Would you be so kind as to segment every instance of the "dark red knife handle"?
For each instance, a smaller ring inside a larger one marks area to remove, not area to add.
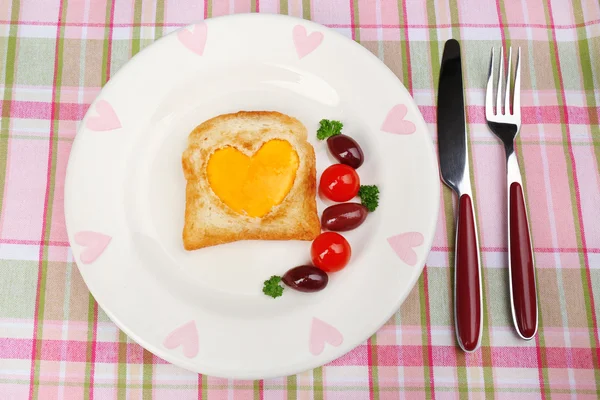
[[[482,311],[481,306],[481,287],[477,239],[472,201],[470,195],[464,194],[459,197],[459,207],[456,242],[455,277],[455,315],[457,338],[465,351],[474,351],[479,345],[481,334]]]
[[[510,216],[510,230],[509,234],[510,246],[510,267],[512,290],[512,301],[516,326],[521,336],[526,339],[530,339],[535,335],[537,328],[536,288],[534,266],[529,227],[522,188],[518,182],[513,182],[510,186],[509,212]]]

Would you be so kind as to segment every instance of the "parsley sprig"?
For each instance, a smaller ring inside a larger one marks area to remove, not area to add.
[[[379,188],[375,185],[361,185],[358,194],[361,200],[361,203],[371,212],[375,210],[378,206],[379,200]]]
[[[339,121],[333,120],[322,119],[320,122],[320,126],[317,132],[317,137],[320,141],[336,135],[340,134],[343,127],[343,123]]]
[[[269,279],[264,282],[263,293],[268,296],[275,298],[282,296],[284,288],[279,283],[282,278],[274,275]]]

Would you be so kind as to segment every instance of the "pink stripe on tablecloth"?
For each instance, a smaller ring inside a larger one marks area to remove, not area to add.
[[[70,247],[70,245],[68,242],[52,241],[27,240],[13,239],[0,238],[0,244],[10,244],[27,245],[31,245],[38,246],[43,244],[50,246]]]
[[[0,359],[27,359],[31,356],[32,346],[32,339],[22,339],[4,338],[0,338]]]
[[[233,0],[234,6],[234,11],[237,13],[247,13],[251,11],[251,5],[250,1],[244,0]]]
[[[413,28],[422,29],[446,29],[455,27],[468,28],[487,28],[491,29],[506,28],[527,28],[548,29],[552,28],[546,24],[542,24],[506,23],[508,24],[472,23],[465,22],[457,23],[444,23],[436,25],[424,24],[362,24],[358,25],[353,22],[351,24],[337,23],[326,23],[322,25],[332,28],[370,28],[374,29],[378,28],[399,29]],[[185,22],[142,22],[138,23],[117,23],[111,24],[115,28],[148,27],[182,27],[189,24]],[[57,26],[57,23],[52,21],[44,21],[26,20],[15,22],[7,20],[0,20],[0,25],[12,25],[16,24],[24,26]],[[552,27],[555,30],[566,30],[585,27],[600,24],[600,18],[582,23],[556,25]],[[106,27],[106,23],[96,22],[80,22],[66,21],[61,24],[66,27],[89,27],[102,28]],[[214,6],[223,2],[215,2]]]
[[[413,345],[376,345],[378,366],[399,366],[412,367],[423,366],[423,346]],[[86,362],[86,356],[88,343],[84,341],[66,340],[44,340],[41,347],[40,359],[44,361],[59,361]],[[537,351],[533,345],[529,347],[491,347],[492,362],[495,367],[518,368],[538,368]],[[547,358],[547,366],[551,368],[568,368],[568,358],[575,369],[593,369],[592,349],[586,348],[544,347]],[[30,355],[32,344],[32,339],[1,338],[0,343],[0,358],[27,359]],[[431,346],[431,355],[430,366],[451,367],[456,365],[456,351],[454,346]],[[367,355],[369,346],[362,344],[339,359],[332,361],[329,365],[338,366],[367,366],[369,362]],[[118,351],[119,343],[112,342],[96,341],[97,363],[118,363]],[[127,343],[126,362],[134,364],[143,362],[142,350],[136,343]],[[475,366],[482,366],[482,359],[477,357],[470,361]],[[154,357],[152,361],[156,364],[169,364],[160,358]]]
[[[535,247],[533,252],[546,253],[573,253],[582,252],[593,253],[597,254],[600,253],[600,248],[567,248]],[[507,247],[480,246],[480,250],[486,252],[506,252],[508,251]],[[443,251],[447,252],[452,251],[455,249],[448,246],[433,246],[431,251]]]
[[[55,361],[86,362],[88,342],[84,341],[70,340],[55,340],[45,339],[42,343],[40,351],[40,360],[47,361]],[[32,339],[8,338],[0,338],[0,359],[4,358],[17,359],[29,359],[32,347]],[[118,363],[118,349],[120,344],[117,342],[112,342],[96,341],[96,362],[101,363]],[[135,343],[127,343],[126,360],[127,363],[137,364],[143,362],[143,349]],[[169,364],[167,362],[158,357],[154,356],[153,363],[158,364]]]
[[[68,340],[43,340],[41,348],[40,360],[47,361],[53,361],[86,362],[88,343],[84,341]],[[377,345],[377,366],[396,366],[415,367],[423,365],[423,351],[422,346]],[[537,368],[537,357],[535,347],[491,347],[492,359],[494,367],[521,368]],[[586,369],[593,368],[592,349],[586,348],[545,347],[549,368],[567,368],[567,358],[571,358],[574,369]],[[32,346],[32,339],[0,338],[0,358],[23,359],[29,358]],[[443,367],[456,366],[456,352],[454,346],[431,346],[431,365]],[[104,342],[96,341],[96,363],[118,363],[119,342]],[[332,361],[330,365],[345,365],[368,366],[367,345],[360,345],[342,358]],[[143,361],[142,349],[136,343],[127,343],[126,363],[137,364]],[[158,364],[169,364],[160,358],[154,356],[153,363]],[[481,358],[475,358],[473,362],[475,366],[482,366]]]
[[[374,400],[374,385],[373,368],[374,364],[373,363],[373,348],[374,346],[372,337],[367,340],[367,356],[368,376],[369,396],[369,400]],[[374,366],[378,366],[379,365],[378,364]]]
[[[560,107],[556,105],[551,106],[524,106],[521,108],[522,124],[536,124],[540,123],[547,124],[561,124]],[[566,106],[565,109],[569,116],[569,123],[574,124],[590,124],[589,113],[590,109],[596,113],[600,119],[600,108],[583,107],[575,106]],[[467,123],[478,123],[485,124],[485,106],[476,106],[472,105],[466,107],[468,116]],[[424,118],[427,123],[436,123],[436,106],[418,106]]]
[[[11,112],[10,116],[13,118],[50,120],[52,106],[51,102],[19,101],[12,100],[11,103]],[[60,103],[58,107],[60,118],[61,120],[80,121],[88,110],[90,104]],[[0,107],[3,106],[4,101],[0,100]]]
[[[21,101],[12,100],[11,105],[11,117],[15,118],[30,119],[38,119],[49,120],[51,117],[51,103],[47,102]],[[521,111],[523,124],[534,124],[541,123],[545,124],[556,123],[560,123],[560,108],[556,105],[549,106],[524,106]],[[67,103],[61,103],[58,108],[61,120],[79,121],[83,118],[89,107],[89,104]],[[590,124],[590,120],[589,115],[590,109],[597,114],[600,120],[600,108],[596,108],[575,106],[567,106],[566,109],[571,124]],[[467,106],[468,123],[486,123],[484,106],[473,106]],[[436,106],[418,106],[427,123],[436,123]],[[0,108],[4,102],[0,100]]]

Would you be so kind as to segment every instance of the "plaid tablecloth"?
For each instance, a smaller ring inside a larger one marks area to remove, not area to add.
[[[1,0],[0,5],[0,183],[0,399],[136,399],[396,399],[401,398],[596,399],[600,397],[599,337],[600,283],[600,51],[600,6],[597,0],[450,0],[446,1],[330,0],[157,0]],[[159,37],[193,21],[224,14],[255,11],[299,16],[322,23],[358,41],[387,63],[414,96],[435,139],[435,98],[443,41],[454,36],[462,42],[472,174],[479,222],[483,269],[485,313],[482,348],[468,356],[455,347],[451,294],[454,196],[444,187],[437,233],[424,273],[398,313],[375,335],[347,355],[329,365],[291,377],[262,381],[231,381],[194,374],[164,362],[128,339],[104,314],[86,288],[71,255],[65,231],[63,193],[66,164],[79,121],[106,81],[131,57]],[[483,103],[485,82],[491,46],[522,46],[523,56],[523,127],[517,144],[532,225],[540,303],[539,335],[531,342],[522,341],[514,334],[508,305],[503,148],[485,125]]]

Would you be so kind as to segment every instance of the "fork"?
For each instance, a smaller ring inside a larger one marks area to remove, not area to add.
[[[506,157],[507,186],[508,236],[508,249],[509,285],[513,322],[519,336],[523,339],[528,340],[534,337],[537,331],[538,321],[537,295],[534,262],[529,225],[522,187],[522,180],[520,170],[514,149],[514,141],[521,127],[520,92],[520,67],[521,51],[518,47],[515,72],[513,97],[511,110],[511,80],[512,46],[509,50],[507,76],[504,82],[504,56],[502,47],[500,53],[496,98],[494,105],[493,77],[494,73],[494,49],[492,49],[485,101],[485,113],[488,126],[503,143]]]

